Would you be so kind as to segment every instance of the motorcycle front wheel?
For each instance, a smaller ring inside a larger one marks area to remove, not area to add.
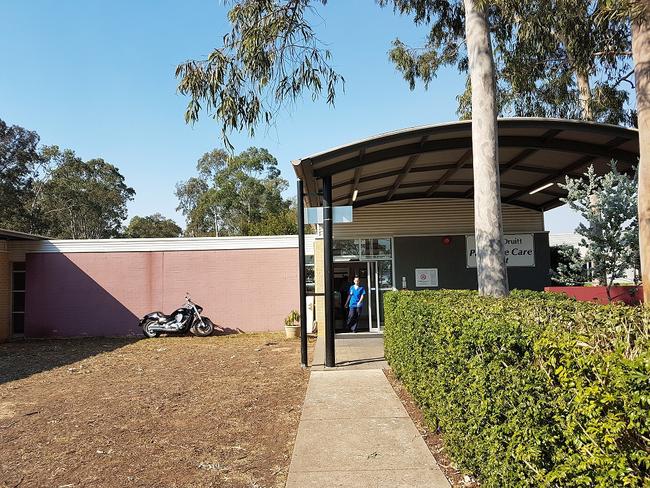
[[[214,331],[214,324],[209,318],[205,317],[201,317],[203,322],[204,326],[202,326],[200,321],[197,320],[194,324],[191,329],[191,333],[199,337],[203,337],[210,336]]]
[[[155,321],[149,320],[142,326],[144,336],[148,338],[154,338],[159,336],[161,334],[157,331],[149,329],[155,324]]]

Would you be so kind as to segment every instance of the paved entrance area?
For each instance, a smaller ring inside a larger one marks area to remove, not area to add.
[[[389,367],[384,357],[384,343],[382,334],[370,333],[365,332],[363,333],[346,333],[336,334],[335,341],[336,362],[337,370],[342,369],[383,369]],[[325,338],[319,335],[314,351],[314,358],[312,366],[312,371],[316,371],[325,370]]]
[[[355,487],[372,488],[446,488],[450,486],[402,404],[387,380],[382,370],[386,365],[383,355],[383,337],[357,334],[351,337],[340,335],[336,340],[338,368],[324,368],[318,354],[324,351],[323,338],[318,339],[315,354],[315,363],[311,374],[288,476],[287,488],[351,488]]]

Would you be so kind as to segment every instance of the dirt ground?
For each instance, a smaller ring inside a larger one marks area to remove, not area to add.
[[[457,469],[445,450],[443,436],[439,433],[431,431],[426,425],[423,414],[408,391],[390,369],[385,369],[384,373],[413,421],[435,459],[450,483],[455,488],[477,488],[481,485],[475,480],[469,476],[465,475]]]
[[[288,341],[278,334],[247,334],[207,338],[185,337],[166,337],[145,340],[125,339],[92,339],[35,341],[0,344],[0,487],[231,487],[284,487],[309,374],[300,368],[299,340]]]

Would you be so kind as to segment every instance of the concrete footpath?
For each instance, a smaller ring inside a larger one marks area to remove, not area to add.
[[[450,486],[411,419],[383,373],[383,341],[380,336],[381,351],[375,337],[364,338],[358,335],[353,338],[337,338],[337,354],[340,341],[355,341],[350,348],[358,353],[365,351],[368,360],[367,364],[360,359],[347,358],[341,367],[312,370],[298,431],[287,482],[286,488],[337,487],[441,488]],[[318,354],[324,349],[317,344],[314,360],[315,365],[321,361]]]

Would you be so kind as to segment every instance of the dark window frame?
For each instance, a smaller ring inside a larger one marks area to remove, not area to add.
[[[13,262],[11,272],[11,327],[12,335],[16,335],[19,336],[24,335],[24,323],[26,291],[26,268],[24,260],[19,262]],[[16,294],[22,294],[22,303],[23,305],[22,310],[16,310],[16,300],[15,298]],[[16,279],[16,275],[23,275],[21,280],[23,284],[22,289],[15,289]],[[16,315],[22,316],[20,330],[16,331]]]

